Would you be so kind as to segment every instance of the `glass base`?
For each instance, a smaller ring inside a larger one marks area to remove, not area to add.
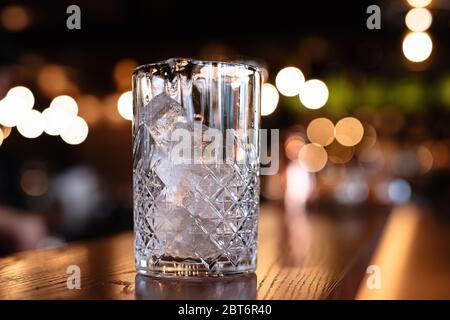
[[[156,263],[150,263],[145,259],[138,259],[136,262],[136,271],[140,274],[160,278],[185,278],[208,277],[216,277],[236,275],[255,272],[256,264],[254,261],[240,261],[237,266],[233,265],[230,261],[226,260],[217,262],[213,265],[209,265],[200,261],[190,260],[177,261],[174,259],[161,259]]]

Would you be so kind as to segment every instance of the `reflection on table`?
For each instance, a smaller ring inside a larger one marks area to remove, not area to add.
[[[139,300],[232,300],[252,300],[256,299],[256,290],[257,276],[253,273],[239,276],[218,278],[195,279],[191,280],[165,279],[154,278],[138,274],[135,279],[135,297]]]

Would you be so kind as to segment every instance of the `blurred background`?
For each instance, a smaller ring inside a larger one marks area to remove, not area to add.
[[[391,213],[393,208],[412,202],[441,222],[450,219],[448,196],[450,196],[450,41],[450,0],[419,0],[336,2],[306,1],[295,5],[281,1],[255,4],[228,1],[217,8],[201,2],[124,1],[112,0],[107,2],[81,1],[2,1],[0,7],[0,255],[26,250],[54,247],[73,240],[96,238],[132,228],[131,71],[138,65],[174,57],[188,57],[210,60],[239,61],[258,65],[262,71],[264,83],[262,89],[262,128],[280,128],[280,169],[278,174],[262,177],[261,202],[283,207],[286,212],[318,212],[340,217],[365,217],[372,212]],[[77,4],[81,10],[81,30],[70,30],[66,28],[67,6]],[[366,7],[375,3],[381,8],[381,30],[368,30]],[[352,223],[345,226],[351,233]]]

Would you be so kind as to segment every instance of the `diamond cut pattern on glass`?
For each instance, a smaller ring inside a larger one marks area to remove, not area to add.
[[[222,263],[230,263],[238,268],[241,263],[253,260],[256,251],[257,221],[259,202],[259,185],[258,168],[255,161],[251,163],[199,164],[179,166],[168,163],[164,156],[156,149],[146,153],[148,157],[146,162],[139,162],[135,165],[134,176],[135,246],[137,259],[143,259],[156,266],[160,260],[191,261],[198,261],[204,265],[206,269],[213,270]],[[141,146],[136,146],[137,152],[145,152]]]

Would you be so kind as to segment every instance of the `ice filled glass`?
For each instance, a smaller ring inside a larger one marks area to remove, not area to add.
[[[137,271],[142,274],[164,277],[185,277],[227,275],[255,271],[256,265],[258,217],[259,211],[259,152],[260,96],[261,77],[258,68],[246,64],[202,61],[178,58],[137,67],[133,73],[133,183],[134,205],[135,259]]]

